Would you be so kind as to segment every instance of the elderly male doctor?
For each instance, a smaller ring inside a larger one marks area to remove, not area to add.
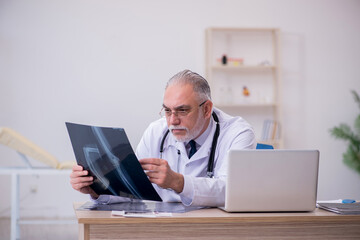
[[[184,70],[171,78],[166,85],[161,113],[164,117],[150,124],[144,133],[136,151],[137,156],[149,179],[164,202],[181,202],[185,205],[208,206],[223,206],[225,201],[226,175],[226,154],[229,149],[253,149],[256,145],[253,129],[246,121],[239,117],[232,117],[213,107],[211,99],[210,88],[206,80],[198,74],[189,70]],[[70,181],[73,188],[83,193],[90,194],[92,199],[99,203],[116,203],[130,200],[121,197],[106,195],[98,195],[89,187],[94,180],[80,165],[73,167]],[[213,166],[208,168],[209,160],[213,154]]]

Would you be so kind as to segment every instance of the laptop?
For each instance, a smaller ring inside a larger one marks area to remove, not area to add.
[[[316,205],[318,174],[319,158],[319,150],[229,150],[227,157],[227,176],[225,202],[225,206],[220,208],[228,212],[284,212],[313,211]]]

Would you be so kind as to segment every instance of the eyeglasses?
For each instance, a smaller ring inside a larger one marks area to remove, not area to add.
[[[191,108],[181,107],[180,108],[175,110],[171,110],[170,108],[163,107],[159,113],[161,117],[171,117],[172,113],[173,114],[177,117],[182,118],[180,117],[185,117],[190,113],[192,109]],[[208,100],[206,100],[200,104],[199,107],[200,107]]]

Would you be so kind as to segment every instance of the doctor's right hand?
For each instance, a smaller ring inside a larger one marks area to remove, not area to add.
[[[70,181],[72,188],[82,193],[86,194],[90,194],[93,199],[96,199],[100,196],[94,192],[90,187],[90,186],[93,182],[93,178],[92,176],[88,176],[88,172],[87,170],[83,170],[83,167],[79,165],[74,165],[72,169],[72,171],[70,175]]]

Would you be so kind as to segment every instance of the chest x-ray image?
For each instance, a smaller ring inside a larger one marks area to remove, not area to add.
[[[132,148],[125,132],[123,128],[112,128],[91,126],[71,123],[66,122],[66,125],[72,145],[77,163],[87,170],[88,170],[90,175],[94,177],[94,183],[90,186],[98,195],[105,194],[133,198],[147,200],[162,201],[144,172]]]

